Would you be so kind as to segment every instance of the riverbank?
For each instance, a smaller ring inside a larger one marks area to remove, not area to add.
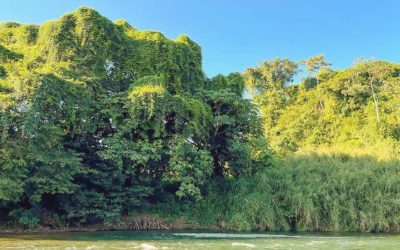
[[[323,232],[369,232],[396,233],[400,232],[400,159],[393,157],[384,158],[382,153],[379,157],[366,153],[352,154],[336,153],[340,150],[334,150],[335,153],[326,152],[307,152],[276,161],[274,165],[245,178],[233,181],[228,185],[210,185],[204,198],[184,210],[172,209],[166,205],[155,210],[146,209],[142,215],[138,212],[133,215],[122,217],[111,223],[86,224],[80,227],[54,220],[52,214],[40,214],[40,222],[38,227],[23,227],[16,222],[0,228],[0,233],[49,232],[75,232],[120,231],[171,230],[226,230],[230,231]]]
[[[51,233],[74,232],[90,232],[113,231],[138,231],[163,230],[167,231],[178,230],[221,230],[221,227],[213,226],[203,226],[193,223],[189,223],[183,218],[167,219],[152,215],[138,215],[140,216],[126,217],[122,218],[119,223],[103,224],[97,224],[82,226],[71,226],[57,227],[40,225],[34,228],[26,228],[15,226],[6,226],[0,227],[0,234],[9,234],[38,233]]]

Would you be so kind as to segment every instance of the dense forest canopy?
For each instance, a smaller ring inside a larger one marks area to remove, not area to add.
[[[173,41],[158,32],[137,30],[123,20],[113,23],[90,8],[81,8],[74,12],[40,26],[5,23],[0,25],[0,104],[0,210],[3,218],[14,217],[22,224],[35,225],[44,221],[42,217],[50,215],[50,221],[60,221],[72,223],[113,222],[121,216],[137,211],[151,209],[159,204],[190,204],[202,198],[205,185],[213,180],[250,175],[267,163],[262,160],[269,157],[269,148],[255,150],[258,145],[266,143],[262,135],[262,124],[255,107],[250,100],[243,99],[244,81],[239,73],[207,79],[202,72],[201,48],[184,34]]]
[[[43,226],[62,227],[66,225],[117,224],[124,218],[140,213],[184,216],[188,220],[201,226],[240,230],[399,231],[400,178],[400,65],[376,60],[359,60],[349,69],[335,70],[323,55],[317,55],[300,62],[279,58],[262,62],[258,66],[246,69],[243,73],[234,73],[207,78],[202,70],[201,47],[183,34],[174,41],[155,31],[140,31],[123,20],[112,22],[91,8],[85,7],[41,25],[28,25],[11,22],[0,24],[0,221],[27,227]],[[293,81],[303,70],[307,74],[298,84]],[[251,99],[244,98],[246,91],[251,95]]]
[[[400,65],[376,60],[357,60],[352,67],[344,70],[334,70],[329,68],[330,63],[326,62],[321,54],[302,62],[296,63],[286,59],[278,59],[264,62],[254,68],[247,69],[244,74],[250,91],[254,95],[254,100],[259,106],[264,119],[264,126],[269,143],[276,151],[284,154],[292,153],[307,147],[313,147],[347,145],[358,147],[368,147],[380,144],[385,145],[385,149],[399,152],[400,126]],[[305,78],[298,84],[290,84],[293,78],[303,65],[309,76]]]

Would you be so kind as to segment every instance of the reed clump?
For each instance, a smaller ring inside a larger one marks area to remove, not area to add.
[[[208,220],[202,223],[213,223],[221,225],[226,229],[235,230],[266,230],[277,231],[284,230],[307,231],[326,231],[335,232],[339,231],[368,232],[400,232],[400,160],[395,156],[381,150],[374,153],[369,149],[352,151],[326,148],[319,151],[313,150],[304,150],[300,153],[276,161],[273,167],[268,168],[251,177],[240,179],[224,190],[227,194],[222,195],[215,193],[201,203],[195,211],[194,216],[204,216],[201,207],[208,207],[213,211],[207,211]]]

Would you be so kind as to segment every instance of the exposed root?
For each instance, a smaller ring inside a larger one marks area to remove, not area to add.
[[[133,224],[131,229],[134,230],[168,230],[169,228],[170,227],[161,220],[160,219],[151,217],[152,218],[146,217],[139,217],[137,218],[136,218]]]

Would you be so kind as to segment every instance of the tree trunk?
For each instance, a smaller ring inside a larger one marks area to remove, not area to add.
[[[319,106],[321,110],[324,109],[324,105],[321,99],[320,100],[320,95],[319,97]],[[317,88],[319,84],[319,78],[320,77],[316,76],[317,84]]]
[[[376,93],[375,94],[375,90],[371,79],[370,81],[370,85],[373,98],[374,102],[375,111],[376,115],[377,123],[380,124],[380,120],[379,105]]]

